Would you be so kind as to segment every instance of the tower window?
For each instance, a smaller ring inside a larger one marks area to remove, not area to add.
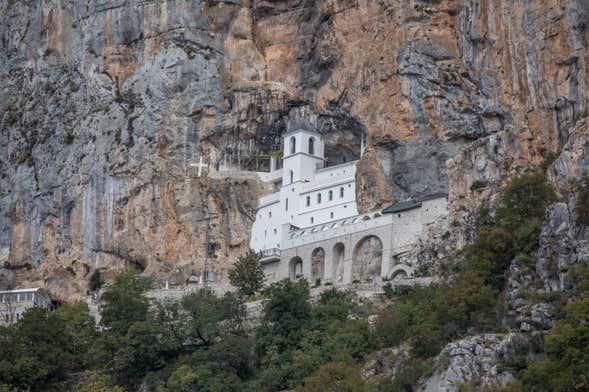
[[[317,204],[321,204],[322,198],[322,197],[321,193],[318,193],[317,196]]]
[[[334,217],[334,213],[332,212],[330,212],[330,219],[333,219]]]
[[[291,169],[289,173],[290,179],[290,183],[293,183],[294,179],[294,174],[292,170]]]
[[[306,206],[309,207],[310,205],[310,200],[311,202],[310,197],[311,196],[306,196]]]
[[[333,199],[333,192],[334,191],[330,190],[329,189],[328,196],[329,201],[332,201]]]
[[[313,224],[314,223],[314,219],[312,216],[310,219],[310,223]]]
[[[296,152],[296,139],[293,135],[290,139],[290,153],[293,154]]]
[[[340,187],[340,198],[343,198],[344,196],[344,187]]]
[[[272,218],[272,213],[270,210],[268,214],[269,218]]]
[[[285,211],[288,211],[288,198],[286,198],[285,201]]]
[[[313,137],[310,137],[309,140],[308,149],[308,153],[312,155],[314,155],[314,143],[315,141]]]

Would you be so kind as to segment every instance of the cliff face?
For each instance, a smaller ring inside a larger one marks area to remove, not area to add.
[[[358,173],[358,200],[362,210],[384,205],[389,201],[449,190],[456,244],[468,240],[473,213],[481,202],[492,198],[499,186],[514,173],[535,166],[559,153],[576,124],[587,115],[588,6],[584,0],[517,1],[425,0],[144,1],[120,0],[58,1],[7,1],[1,3],[0,115],[0,261],[7,264],[4,274],[16,284],[41,284],[67,299],[85,292],[88,276],[97,267],[111,271],[130,264],[179,282],[202,273],[207,216],[217,214],[209,221],[217,257],[211,267],[220,277],[247,246],[260,185],[254,175],[235,174],[234,169],[255,169],[260,163],[250,157],[275,150],[287,125],[304,117],[326,135],[331,162],[358,157],[361,133],[366,133],[369,147]],[[198,176],[200,158],[209,166]],[[212,175],[216,168],[233,171]]]

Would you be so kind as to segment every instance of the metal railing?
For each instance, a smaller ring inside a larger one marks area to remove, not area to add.
[[[281,250],[278,248],[273,248],[269,249],[263,250],[259,252],[260,258],[275,257],[273,256],[280,257],[281,253]]]

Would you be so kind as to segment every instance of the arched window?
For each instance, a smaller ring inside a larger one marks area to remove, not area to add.
[[[309,140],[308,149],[308,153],[312,155],[314,155],[314,140],[316,140],[312,137],[310,137]]]
[[[309,207],[310,205],[310,200],[311,200],[310,196],[306,196],[306,206]]]
[[[333,199],[333,192],[334,191],[330,190],[329,189],[328,196],[329,201],[332,201]]]
[[[340,198],[343,198],[344,196],[344,188],[342,187],[340,187]]]
[[[290,153],[293,154],[296,152],[296,139],[293,135],[290,139]]]
[[[291,169],[289,173],[290,179],[290,183],[293,183],[294,181],[294,173]]]
[[[321,193],[318,193],[317,196],[317,204],[321,204],[322,198],[322,197]]]

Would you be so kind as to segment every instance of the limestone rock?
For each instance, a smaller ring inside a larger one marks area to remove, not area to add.
[[[514,375],[507,370],[503,370],[500,361],[513,354],[518,344],[518,340],[527,339],[522,335],[510,333],[511,334],[489,334],[473,336],[457,341],[448,344],[435,359],[435,371],[422,384],[418,390],[424,392],[453,392],[458,391],[461,385],[470,383],[479,386],[497,385],[502,386],[514,380]]]
[[[578,0],[555,0],[550,2],[386,1],[325,0],[152,2],[82,0],[45,2],[8,1],[1,4],[0,53],[0,250],[9,253],[4,273],[16,286],[42,285],[66,300],[85,294],[88,276],[98,267],[110,272],[132,264],[161,278],[182,280],[192,275],[202,275],[206,225],[202,220],[211,213],[219,214],[210,224],[217,256],[211,265],[219,280],[247,245],[252,214],[261,189],[254,176],[244,181],[236,170],[256,170],[268,164],[254,158],[276,150],[282,134],[294,118],[302,117],[327,136],[327,155],[332,163],[357,158],[362,133],[373,151],[362,160],[358,196],[364,209],[440,191],[450,192],[451,240],[458,247],[470,239],[474,213],[481,203],[492,202],[499,186],[515,173],[538,165],[566,144],[575,126],[587,116],[588,3]],[[228,171],[220,182],[211,175],[216,169]],[[558,170],[569,170],[569,156]],[[200,157],[206,166],[197,178]],[[488,185],[472,191],[474,181]]]

